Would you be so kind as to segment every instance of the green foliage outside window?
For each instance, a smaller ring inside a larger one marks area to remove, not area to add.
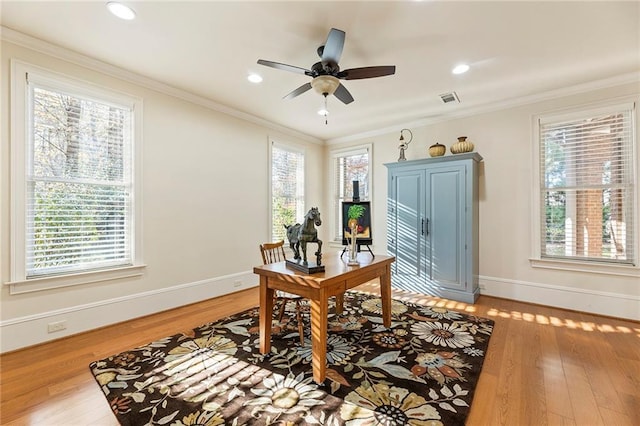
[[[33,87],[33,126],[31,130],[32,147],[30,164],[28,201],[29,207],[27,234],[27,276],[105,267],[110,264],[131,264],[127,225],[129,204],[124,161],[128,153],[124,135],[128,131],[127,116],[130,110],[39,87]]]

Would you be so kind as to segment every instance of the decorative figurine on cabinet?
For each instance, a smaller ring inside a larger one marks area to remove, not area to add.
[[[408,129],[402,129],[401,132],[399,140],[400,140],[399,148],[400,150],[400,155],[398,159],[399,163],[401,161],[406,161],[405,154],[405,150],[408,149],[408,145],[409,145],[413,138],[412,132]],[[405,142],[404,139],[403,132],[405,131],[409,132],[410,137],[409,141]]]

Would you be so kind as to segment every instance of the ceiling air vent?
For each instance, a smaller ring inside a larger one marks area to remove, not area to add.
[[[457,94],[454,92],[449,92],[451,93],[447,93],[439,95],[443,103],[449,103],[454,102],[459,103],[460,101]]]

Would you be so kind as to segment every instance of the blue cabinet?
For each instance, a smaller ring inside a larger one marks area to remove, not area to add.
[[[384,164],[388,169],[387,242],[388,252],[396,257],[396,262],[392,264],[392,285],[402,289],[470,303],[474,303],[479,295],[478,280],[478,165],[482,158],[477,152],[448,156]]]

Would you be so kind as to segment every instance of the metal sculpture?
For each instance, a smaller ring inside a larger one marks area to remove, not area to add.
[[[318,247],[317,251],[315,252],[317,265],[321,265],[322,250],[322,240],[318,239],[315,226],[320,226],[322,223],[319,211],[317,207],[312,207],[304,217],[303,224],[297,223],[294,225],[285,225],[287,232],[287,238],[290,244],[290,247],[294,253],[294,259],[298,260],[301,259],[300,252],[300,247],[302,250],[302,259],[304,264],[307,264],[307,243],[316,243]]]

